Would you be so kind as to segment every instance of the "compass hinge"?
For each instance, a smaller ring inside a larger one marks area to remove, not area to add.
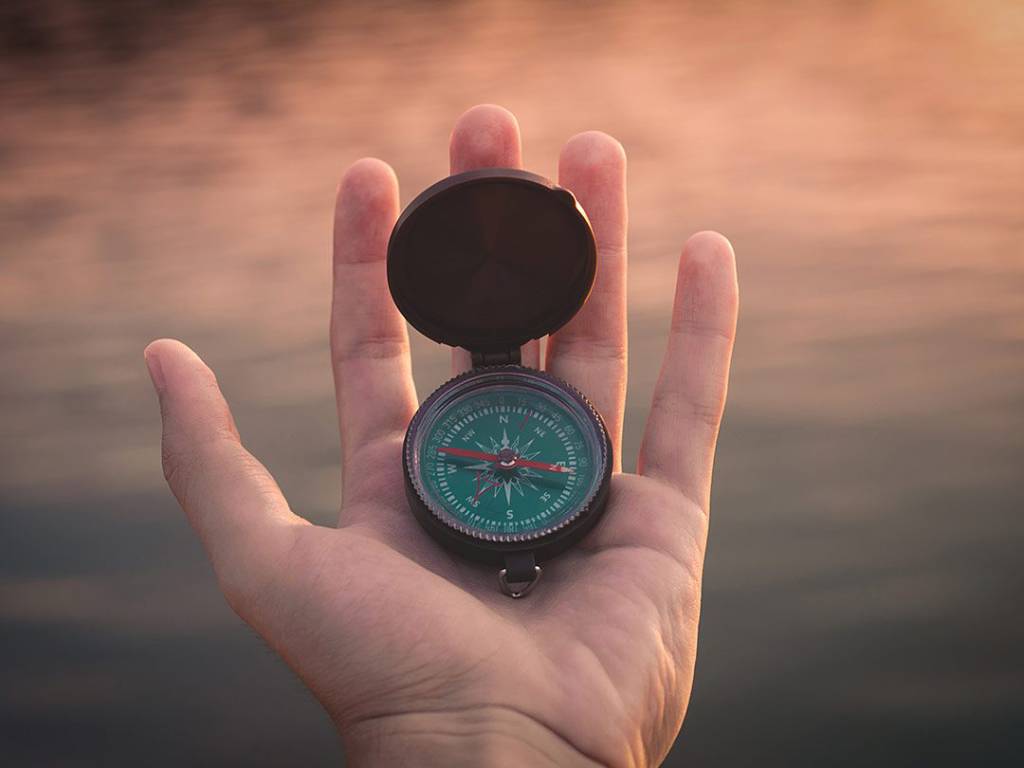
[[[471,351],[473,368],[477,368],[500,365],[521,365],[521,349],[517,346],[511,349],[503,351]]]

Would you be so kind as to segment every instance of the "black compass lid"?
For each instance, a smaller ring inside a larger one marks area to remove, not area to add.
[[[571,193],[538,175],[514,169],[492,168],[453,175],[431,186],[413,200],[398,219],[388,245],[387,272],[391,294],[400,311],[415,328],[433,340],[477,352],[503,352],[558,329],[576,314],[589,295],[596,273],[596,247],[589,221]]]

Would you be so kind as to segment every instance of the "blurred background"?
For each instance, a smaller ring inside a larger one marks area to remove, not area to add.
[[[1012,0],[871,2],[534,2],[530,0],[378,3],[5,2],[0,16],[0,730],[3,765],[337,765],[343,756],[327,717],[289,672],[229,610],[160,473],[158,414],[140,352],[156,336],[188,341],[217,371],[249,448],[270,466],[297,512],[332,525],[339,501],[338,443],[327,349],[331,209],[336,182],[346,165],[368,153],[394,164],[404,200],[447,173],[447,138],[455,118],[478,101],[512,108],[521,121],[527,168],[553,176],[560,145],[575,132],[598,127],[619,137],[629,153],[631,201],[630,382],[624,464],[632,467],[666,336],[678,249],[690,232],[710,227],[727,233],[737,250],[743,303],[729,407],[719,449],[699,661],[693,700],[668,766],[1010,765],[1024,748],[1024,570],[1024,244],[1024,6]],[[421,398],[447,377],[447,351],[416,337],[415,364]]]

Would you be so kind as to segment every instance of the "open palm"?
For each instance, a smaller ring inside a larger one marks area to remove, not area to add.
[[[292,667],[330,712],[353,764],[412,765],[651,765],[663,759],[681,725],[693,677],[711,470],[725,394],[737,306],[734,258],[727,240],[711,232],[693,236],[683,249],[669,345],[644,438],[638,474],[614,473],[607,515],[577,547],[545,565],[543,582],[527,599],[514,601],[498,592],[494,570],[450,556],[418,527],[404,497],[401,454],[403,434],[416,408],[406,328],[388,294],[384,264],[387,240],[398,213],[397,181],[387,164],[362,159],[347,172],[339,188],[335,225],[331,345],[343,449],[343,500],[338,529],[312,526],[292,512],[269,473],[243,447],[212,372],[182,343],[164,340],[150,344],[145,354],[162,405],[164,474],[203,541],[229,603]],[[545,367],[589,395],[605,420],[619,460],[626,381],[626,236],[625,155],[617,141],[593,131],[570,139],[560,157],[559,184],[573,190],[592,222],[598,246],[599,272],[590,300],[574,319],[549,340]],[[452,173],[485,167],[520,167],[519,131],[512,115],[496,106],[470,109],[457,123],[451,142]],[[536,341],[523,349],[523,364],[541,368]],[[454,370],[468,367],[468,354],[455,350]]]

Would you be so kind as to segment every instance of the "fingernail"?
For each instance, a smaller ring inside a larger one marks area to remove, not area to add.
[[[144,352],[144,357],[152,383],[158,394],[164,390],[165,386],[164,376],[159,356],[148,347]]]

